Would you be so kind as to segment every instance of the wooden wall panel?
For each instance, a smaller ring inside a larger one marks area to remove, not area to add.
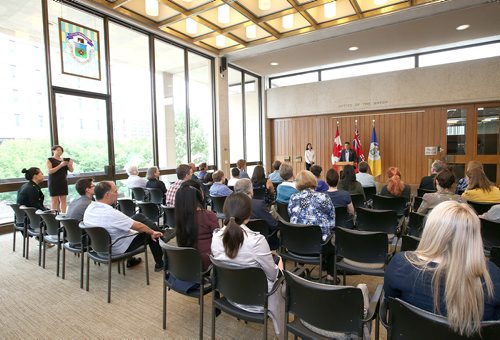
[[[372,132],[372,121],[374,121],[381,152],[383,175],[376,179],[380,182],[386,182],[385,172],[389,166],[398,166],[401,170],[404,181],[415,186],[420,182],[421,177],[428,174],[428,160],[440,158],[445,154],[434,156],[424,156],[424,146],[446,146],[446,120],[445,111],[438,107],[420,109],[403,110],[335,115],[327,115],[278,119],[273,119],[271,125],[272,151],[272,159],[278,159],[282,161],[289,156],[295,173],[306,168],[303,157],[306,143],[311,142],[316,152],[317,163],[325,169],[331,168],[331,156],[337,121],[342,142],[348,141],[352,143],[356,119],[365,156],[367,158]],[[301,157],[301,161],[296,161],[296,157]]]

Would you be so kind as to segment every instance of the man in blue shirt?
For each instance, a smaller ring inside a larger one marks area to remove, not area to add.
[[[283,178],[280,176],[279,171],[281,164],[282,163],[278,160],[277,160],[273,162],[272,167],[275,170],[269,175],[269,179],[274,183],[279,183],[283,182]]]
[[[228,186],[224,184],[225,180],[225,176],[223,171],[221,170],[217,170],[213,175],[213,184],[211,187],[209,192],[211,197],[221,197],[228,196],[233,192]]]

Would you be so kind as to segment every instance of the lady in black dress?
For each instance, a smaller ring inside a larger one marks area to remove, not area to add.
[[[51,199],[51,209],[60,211],[65,214],[67,206],[68,185],[67,178],[67,171],[73,172],[73,161],[70,159],[61,157],[64,151],[62,147],[58,145],[54,145],[52,148],[53,156],[47,159],[48,179],[48,188]]]
[[[28,182],[22,185],[17,194],[17,204],[42,210],[48,210],[44,205],[44,196],[39,185],[44,179],[44,175],[40,169],[36,167],[32,167],[28,169],[23,168],[22,173],[25,173],[25,177]]]

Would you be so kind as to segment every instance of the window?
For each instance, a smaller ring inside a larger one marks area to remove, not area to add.
[[[318,71],[306,73],[277,78],[271,78],[271,88],[281,87],[295,85],[315,82],[319,81],[318,74]]]
[[[187,162],[186,110],[186,94],[184,50],[180,48],[159,40],[155,40],[155,67],[157,114],[158,136],[159,167],[163,168],[175,168],[178,164]]]
[[[466,123],[467,109],[448,109],[447,112],[447,155],[464,155],[466,150]]]
[[[500,55],[500,43],[493,43],[484,45],[461,48],[425,54],[419,56],[419,67],[423,67],[471,60],[486,58]]]
[[[241,71],[231,68],[228,69],[228,97],[229,121],[230,163],[236,163],[238,159],[245,158],[244,154],[243,129],[243,108],[242,85],[242,75]]]
[[[352,77],[379,73],[415,68],[415,57],[407,57],[405,58],[401,58],[368,63],[364,64],[350,66],[321,71],[321,77],[322,81],[336,79]]]
[[[114,23],[109,23],[111,81],[112,95],[113,131],[116,171],[120,171],[131,165],[135,165],[142,169],[153,165],[152,111],[151,94],[151,80],[149,56],[149,41],[148,36]],[[94,124],[99,132],[103,120],[97,119]],[[134,51],[132,57],[129,51]]]
[[[477,155],[498,155],[499,132],[499,128],[500,106],[495,108],[478,108],[477,113]]]
[[[256,161],[261,160],[261,139],[260,116],[260,102],[259,97],[260,83],[260,79],[245,73],[244,76],[245,116],[245,123],[246,149],[246,158],[250,161]]]

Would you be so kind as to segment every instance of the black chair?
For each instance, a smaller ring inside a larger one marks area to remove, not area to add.
[[[158,205],[154,203],[150,202],[137,202],[137,204],[141,213],[143,214],[149,219],[156,223],[156,225],[160,226],[159,219],[160,221],[161,212]]]
[[[164,200],[165,196],[162,191],[158,188],[149,188],[147,189],[146,189],[149,194],[149,201],[155,204],[160,205],[164,203]]]
[[[101,227],[95,226],[86,226],[82,221],[79,225],[86,233],[89,238],[88,244],[89,244],[87,253],[86,290],[89,291],[89,277],[90,259],[98,263],[108,264],[108,297],[107,302],[111,303],[111,268],[113,262],[118,262],[118,270],[120,270],[120,264],[122,264],[123,275],[125,275],[125,260],[130,258],[137,254],[144,253],[146,278],[147,285],[149,285],[149,271],[147,251],[147,238],[145,238],[144,246],[129,252],[118,254],[113,254],[112,247],[117,241],[129,237],[135,237],[137,234],[131,234],[117,238],[113,243],[107,230]]]
[[[374,294],[370,300],[370,306],[366,316],[364,316],[364,305],[362,292],[359,288],[329,285],[309,281],[285,270],[284,274],[286,282],[285,305],[286,321],[284,338],[288,340],[288,331],[304,339],[323,339],[324,337],[304,326],[303,321],[321,330],[349,335],[356,335],[359,339],[363,339],[363,325],[376,319],[383,285],[378,285]],[[378,339],[378,322],[376,322],[376,339]],[[294,320],[290,321],[289,314],[294,314]]]
[[[363,187],[363,188],[365,195],[366,201],[368,201],[372,200],[372,198],[376,193],[376,187],[374,186],[372,187]]]
[[[223,208],[226,198],[226,196],[216,197],[212,197],[211,195],[212,208],[212,212],[213,210],[216,214],[218,219],[224,220],[225,216],[223,212]]]
[[[135,216],[136,212],[136,205],[134,201],[132,199],[128,198],[119,198],[117,201],[118,205],[118,209],[123,213],[129,217]]]
[[[483,218],[480,218],[481,224],[481,235],[483,240],[483,244],[486,256],[489,256],[492,247],[500,247],[500,223],[487,220]]]
[[[247,227],[253,231],[258,232],[263,235],[266,239],[269,237],[269,233],[270,229],[269,226],[266,221],[265,221],[261,219],[254,219],[249,221],[246,225]]]
[[[412,236],[421,237],[425,223],[426,215],[419,213],[415,212],[411,212],[409,213],[408,226],[408,234]]]
[[[165,225],[169,228],[175,229],[176,228],[175,217],[175,208],[172,206],[168,206],[162,205],[161,207],[163,211],[163,215],[165,219]]]
[[[23,210],[27,217],[26,235],[25,233],[26,243],[26,259],[29,259],[29,243],[30,237],[38,237],[39,247],[39,261],[38,265],[41,266],[42,253],[43,231],[42,221],[40,216],[36,214],[37,209],[32,207],[21,206],[20,209],[22,212]]]
[[[210,193],[210,189],[212,185],[213,184],[210,184],[202,183],[202,189],[204,194],[205,202],[205,206],[212,205],[212,203]]]
[[[382,305],[380,314],[382,323],[387,329],[388,338],[392,340],[404,340],[437,339],[455,340],[464,339],[462,340],[500,339],[500,321],[485,321],[481,322],[481,327],[480,334],[475,334],[470,337],[462,336],[455,332],[450,328],[446,317],[434,314],[416,307],[399,299],[390,298]]]
[[[434,193],[438,191],[434,189],[432,190],[428,189],[424,189],[418,188],[417,191],[417,196],[419,197],[423,197],[424,194],[429,193]]]
[[[335,225],[347,228],[353,228],[353,216],[349,214],[349,213],[346,206],[342,207],[335,207]]]
[[[56,220],[57,212],[51,210],[45,211],[38,210],[36,213],[38,215],[42,218],[44,227],[43,246],[42,267],[45,268],[46,252],[46,245],[49,244],[57,246],[57,264],[56,275],[59,276],[60,264],[60,257],[61,245],[63,238],[61,234],[62,233],[62,229],[58,220]]]
[[[414,236],[408,235],[403,235],[402,238],[401,247],[400,251],[412,251],[416,250],[419,244],[420,240],[420,238]]]
[[[376,232],[383,232],[390,235],[394,235],[398,233],[398,217],[396,211],[390,210],[381,210],[365,208],[356,208],[356,227],[358,230]]]
[[[423,198],[419,196],[414,196],[413,198],[412,211],[417,212],[423,200]]]
[[[373,208],[380,210],[393,210],[397,212],[398,216],[408,215],[409,210],[408,205],[406,198],[402,197],[392,197],[380,195],[375,195],[372,197],[373,203]]]
[[[284,221],[289,222],[290,220],[288,209],[288,204],[276,201],[276,209],[278,214]]]
[[[365,204],[365,199],[362,194],[351,194],[351,200],[353,204],[355,209],[359,207],[363,207]]]
[[[187,296],[197,298],[200,310],[199,329],[199,338],[203,339],[204,295],[212,291],[212,285],[206,278],[211,268],[205,271],[202,270],[202,260],[198,250],[191,248],[178,247],[165,243],[160,238],[159,242],[163,250],[166,265],[165,270],[165,276],[163,280],[163,329],[166,329],[167,313],[167,288]],[[174,279],[193,283],[193,287],[185,291],[179,289],[179,286],[174,283]]]
[[[132,198],[136,200],[137,201],[148,201],[148,197],[147,193],[145,189],[140,187],[134,187],[136,188],[131,188],[132,194]]]
[[[472,201],[467,201],[467,202],[476,212],[479,215],[486,213],[487,211],[491,209],[491,207],[499,203],[476,202]]]
[[[85,244],[86,238],[85,238],[82,230],[79,226],[79,221],[75,219],[68,218],[63,215],[59,215],[55,218],[60,222],[63,229],[62,261],[62,278],[64,281],[65,277],[66,250],[78,255],[80,258],[80,288],[84,289],[83,288],[84,258],[84,253],[87,249]]]
[[[20,205],[16,203],[9,203],[11,204],[6,204],[11,207],[14,212],[13,238],[13,252],[15,252],[16,242],[16,231],[20,231],[22,235],[23,245],[23,257],[25,257],[25,253],[26,241],[25,237],[26,233],[26,215],[24,211],[20,209]]]
[[[253,188],[253,199],[264,200],[265,200],[266,196],[266,189],[264,188]]]
[[[211,257],[213,265],[212,276],[213,296],[212,303],[212,339],[215,339],[215,326],[216,308],[241,320],[264,324],[262,338],[267,340],[268,297],[280,288],[283,278],[277,280],[269,293],[268,290],[268,284],[266,275],[262,269],[253,267],[242,268],[231,265],[225,264],[215,260]],[[233,304],[233,303],[246,305],[259,306],[263,308],[264,313],[254,313],[243,310]]]
[[[321,279],[323,268],[323,247],[330,243],[332,235],[330,235],[324,242],[322,239],[322,234],[320,226],[294,224],[280,220],[278,221],[280,233],[280,244],[279,253],[282,259],[284,269],[286,269],[286,261],[288,260],[302,264],[310,264],[319,266],[319,279]],[[308,268],[305,273],[309,277],[310,271]]]
[[[498,267],[500,268],[500,247],[492,247],[490,251],[490,256],[489,260],[493,263]]]
[[[336,281],[337,270],[342,270],[343,274],[343,283],[345,286],[346,278],[346,272],[360,274],[379,276],[384,276],[385,266],[388,261],[388,238],[386,233],[378,232],[370,232],[346,229],[341,227],[335,227],[335,246],[336,250],[335,275],[335,283]]]

